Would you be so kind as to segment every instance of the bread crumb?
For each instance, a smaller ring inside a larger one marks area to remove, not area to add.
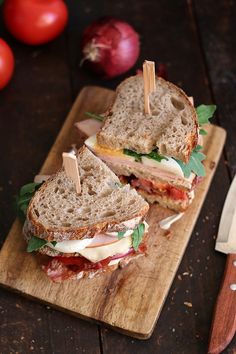
[[[192,308],[192,303],[190,302],[184,302],[184,305],[188,307]]]
[[[181,275],[179,275],[176,277],[180,280],[182,280],[182,279]]]
[[[216,165],[215,161],[211,161],[210,164],[210,166],[209,166],[211,170],[214,169],[215,165]]]
[[[164,232],[164,236],[169,240],[172,239],[173,235],[173,231],[169,230],[167,230]]]
[[[185,276],[189,275],[189,272],[186,272],[182,273],[183,276]]]

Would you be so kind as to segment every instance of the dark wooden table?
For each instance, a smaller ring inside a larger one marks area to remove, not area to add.
[[[0,204],[1,242],[2,244],[15,217],[13,206],[14,196],[22,185],[32,180],[42,164],[77,94],[83,86],[92,84],[113,88],[125,77],[109,81],[101,81],[79,67],[79,63],[81,56],[79,46],[82,31],[87,24],[102,15],[110,15],[119,17],[130,22],[141,35],[141,54],[136,66],[129,74],[134,73],[136,68],[140,68],[144,59],[156,60],[167,64],[169,79],[182,87],[190,95],[194,96],[196,104],[215,102],[218,107],[215,123],[224,127],[229,132],[223,155],[190,242],[152,337],[146,341],[135,340],[100,326],[80,320],[1,289],[0,294],[0,353],[88,353],[121,354],[145,353],[173,354],[184,353],[188,354],[206,353],[209,332],[213,309],[224,268],[225,256],[214,251],[215,238],[225,197],[236,168],[236,96],[236,5],[235,1],[191,0],[168,1],[160,0],[99,1],[85,0],[78,1],[70,0],[68,4],[70,15],[68,27],[60,37],[48,45],[37,47],[29,47],[15,41],[0,24],[0,36],[7,40],[15,52],[16,64],[14,78],[6,89],[0,92],[0,143],[1,155],[0,192],[1,200]],[[224,353],[236,353],[236,337],[235,339]],[[192,302],[192,308],[185,306],[184,302]]]

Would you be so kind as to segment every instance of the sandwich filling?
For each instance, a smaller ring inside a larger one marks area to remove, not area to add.
[[[145,192],[145,195],[160,199],[164,198],[169,201],[174,203],[178,203],[178,209],[184,210],[192,201],[194,197],[194,188],[200,181],[202,177],[192,172],[186,177],[179,163],[173,158],[158,154],[157,150],[152,152],[153,153],[142,155],[138,154],[133,151],[125,149],[121,150],[113,150],[100,147],[97,141],[96,135],[95,135],[88,138],[85,142],[86,146],[89,148],[99,157],[119,176],[121,183],[128,183],[140,192]]]
[[[51,259],[48,264],[43,266],[43,269],[46,273],[53,281],[58,282],[64,280],[73,276],[77,277],[81,277],[81,272],[102,270],[104,271],[110,268],[109,267],[119,263],[123,258],[145,253],[146,247],[143,239],[148,229],[148,225],[145,221],[133,229],[127,229],[121,232],[114,232],[98,233],[92,238],[85,238],[81,240],[71,240],[59,242],[42,240],[42,239],[33,236],[28,242],[28,251],[36,250],[36,248],[32,249],[32,244],[38,241],[41,246],[37,249],[41,253],[51,255]],[[127,225],[131,225],[135,223],[135,219],[127,221]],[[52,255],[52,251],[56,255],[52,257]]]

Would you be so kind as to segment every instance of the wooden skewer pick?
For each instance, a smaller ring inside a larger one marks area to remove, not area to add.
[[[81,192],[81,188],[79,172],[77,159],[75,155],[72,153],[65,153],[65,151],[62,155],[63,159],[63,163],[67,176],[71,178],[75,184],[76,190],[76,191],[79,195]]]
[[[146,59],[143,65],[143,69],[144,89],[144,109],[146,114],[151,114],[149,98],[149,94],[154,91],[155,91],[156,87],[155,72],[155,63],[152,61],[148,61]]]

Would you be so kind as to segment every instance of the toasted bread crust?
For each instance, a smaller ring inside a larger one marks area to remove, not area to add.
[[[127,229],[123,223],[128,221],[127,216],[121,215],[125,218],[123,220],[120,216],[119,221],[113,220],[111,216],[108,221],[104,221],[79,227],[71,226],[52,226],[48,227],[39,221],[35,214],[34,207],[35,199],[37,202],[41,193],[43,193],[48,186],[57,176],[61,172],[61,168],[57,173],[51,176],[36,192],[34,196],[31,200],[28,207],[27,212],[26,222],[24,228],[24,233],[26,229],[30,229],[31,234],[37,237],[50,241],[56,241],[58,242],[66,240],[79,240],[85,238],[92,238],[96,234],[110,230],[111,231],[122,231]],[[142,205],[136,214],[132,215],[132,219],[137,219],[136,225],[138,225],[148,212],[149,206],[145,201],[142,201]],[[84,153],[84,150],[89,151],[85,146],[79,151],[80,155]],[[103,164],[107,170],[108,169],[103,162],[96,158],[99,162],[99,164]],[[113,174],[115,179],[119,182],[118,178],[109,170],[109,173]],[[89,154],[93,154],[90,151]],[[138,195],[136,196],[141,199]]]
[[[193,121],[194,127],[191,133],[186,137],[185,148],[179,152],[172,156],[181,160],[186,163],[188,162],[192,149],[197,145],[198,137],[198,124],[197,115],[195,110],[184,91],[177,86],[163,79],[158,77],[159,84],[165,84],[169,90],[173,90],[177,91],[184,103],[191,111],[191,116]],[[106,131],[107,127],[112,123],[110,119],[114,113],[113,108],[115,101],[115,99],[112,104],[108,110],[105,115],[105,119],[104,124],[101,130],[97,135],[98,142],[101,146],[112,149],[118,149],[123,148],[132,149],[128,141],[121,146],[118,146],[116,142],[113,142],[113,146],[110,146],[106,138]],[[139,153],[150,153],[157,145],[157,144],[147,151],[147,148],[141,147],[134,149]],[[123,89],[124,84],[131,78],[128,78],[119,85],[116,90],[116,98]]]
[[[59,242],[67,240],[80,240],[84,238],[92,238],[96,234],[108,231],[123,231],[128,228],[122,223],[127,221],[127,219],[122,221],[119,224],[115,221],[105,222],[99,223],[95,225],[91,225],[84,227],[74,229],[72,228],[53,228],[47,229],[40,223],[34,220],[31,215],[29,210],[29,215],[28,215],[23,228],[23,233],[25,234],[28,232],[27,229],[31,232],[31,234],[39,238],[44,239],[48,241],[55,241]],[[148,204],[139,211],[135,217],[137,220],[136,226],[143,221],[149,209],[149,205]]]

